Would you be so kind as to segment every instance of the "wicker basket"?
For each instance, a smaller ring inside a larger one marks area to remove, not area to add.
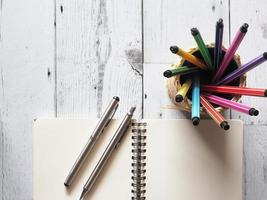
[[[177,93],[181,86],[181,76],[174,76],[170,78],[169,78],[167,82],[167,87],[169,96],[176,108],[186,111],[191,112],[191,101],[189,97],[188,99],[188,95],[185,97],[183,101],[179,103],[175,101],[175,97]],[[238,85],[241,87],[245,87],[246,83],[246,75],[244,75],[240,77]],[[241,65],[240,57],[239,55],[235,55],[233,59],[238,67],[242,66]],[[183,58],[178,64],[173,64],[172,67],[175,68],[182,66],[184,66],[183,65],[185,61]],[[228,98],[234,101],[238,101],[241,97],[240,95],[238,95]],[[193,54],[197,52],[198,52],[198,48],[193,48],[188,52]],[[220,112],[222,112],[227,108],[220,107],[216,107],[215,109]],[[206,113],[202,106],[200,109],[201,113],[202,114],[206,114]],[[214,46],[215,45],[212,44],[208,45],[208,48],[214,48]],[[227,49],[223,47],[223,51],[225,52],[226,50]],[[231,66],[228,67],[231,68]],[[232,72],[234,70],[233,68]]]

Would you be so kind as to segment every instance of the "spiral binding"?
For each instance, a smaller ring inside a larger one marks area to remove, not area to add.
[[[146,151],[146,142],[145,144],[146,137],[145,132],[146,134],[146,128],[147,124],[144,122],[133,122],[132,125],[132,141],[133,139],[132,145],[133,149],[132,150],[132,190],[133,197],[132,195],[132,200],[144,200],[146,199],[145,195],[146,189],[145,191],[146,182],[145,184],[146,177],[145,175],[146,171],[145,167],[146,165],[146,161],[145,163],[146,157],[145,155]]]

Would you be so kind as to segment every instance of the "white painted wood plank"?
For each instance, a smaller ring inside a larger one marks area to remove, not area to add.
[[[246,125],[244,128],[244,175],[245,173],[244,182],[244,192],[243,192],[245,200],[260,200],[267,199],[267,133],[266,135],[267,130],[267,126],[263,125]]]
[[[243,41],[239,49],[238,50],[239,55],[240,53],[242,63],[246,63],[259,55],[267,51],[266,45],[267,43],[267,20],[266,5],[266,1],[260,0],[253,2],[246,0],[244,1],[231,1],[231,36],[233,37],[239,27],[242,23],[247,22],[250,26],[248,32]],[[259,116],[253,117],[238,113],[233,111],[232,116],[234,118],[239,118],[245,121],[246,124],[267,124],[267,110],[266,106],[267,100],[266,98],[252,97],[242,97],[242,102],[253,107],[257,108],[260,112]],[[247,73],[247,86],[251,87],[262,88],[267,88],[266,78],[267,70],[267,63],[265,63]]]
[[[163,75],[163,73],[170,64],[144,64],[144,118],[186,118],[190,117],[190,114],[184,111],[172,108],[174,106],[170,99],[168,95],[167,88],[167,80]]]
[[[122,0],[116,1],[97,0],[89,1],[71,1],[57,0],[57,59],[57,112],[59,117],[94,117],[99,116],[110,100],[115,95],[121,97],[121,103],[118,111],[115,117],[122,117],[132,104],[137,106],[137,110],[134,116],[141,116],[142,108],[142,40],[141,7],[141,1]]]
[[[225,26],[224,43],[228,44],[229,38],[228,40],[229,14],[228,1],[204,0],[200,2],[185,0],[175,1],[177,0],[146,0],[144,3],[144,59],[145,63],[172,63],[177,62],[177,56],[170,53],[169,46],[173,45],[177,45],[186,50],[197,45],[191,35],[190,29],[193,27],[197,27],[201,33],[204,41],[207,43],[214,43],[215,37],[215,23],[219,18],[223,18]]]
[[[35,0],[23,1],[15,0],[13,1],[1,1],[1,39],[0,43],[1,77],[0,99],[1,133],[1,145],[3,151],[1,155],[1,165],[2,167],[1,178],[2,185],[0,195],[0,200],[14,200],[12,199],[27,200],[32,199],[32,123],[34,118],[42,116],[54,116],[54,1],[48,1]]]

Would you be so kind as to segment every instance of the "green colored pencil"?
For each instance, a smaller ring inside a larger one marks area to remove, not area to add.
[[[211,71],[215,70],[214,69],[210,53],[209,52],[200,34],[200,33],[197,28],[192,28],[191,30],[191,34],[192,34],[198,46],[200,52],[205,62],[208,67],[209,70]]]

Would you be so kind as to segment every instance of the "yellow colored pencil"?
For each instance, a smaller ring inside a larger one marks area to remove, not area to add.
[[[179,90],[176,95],[175,100],[176,102],[180,102],[183,101],[183,100],[185,97],[190,87],[191,87],[192,81],[193,80],[190,79],[186,80],[186,82],[184,82]]]
[[[207,66],[198,58],[191,54],[185,51],[177,46],[171,46],[170,49],[171,52],[180,56],[189,62],[204,70],[207,70]]]

